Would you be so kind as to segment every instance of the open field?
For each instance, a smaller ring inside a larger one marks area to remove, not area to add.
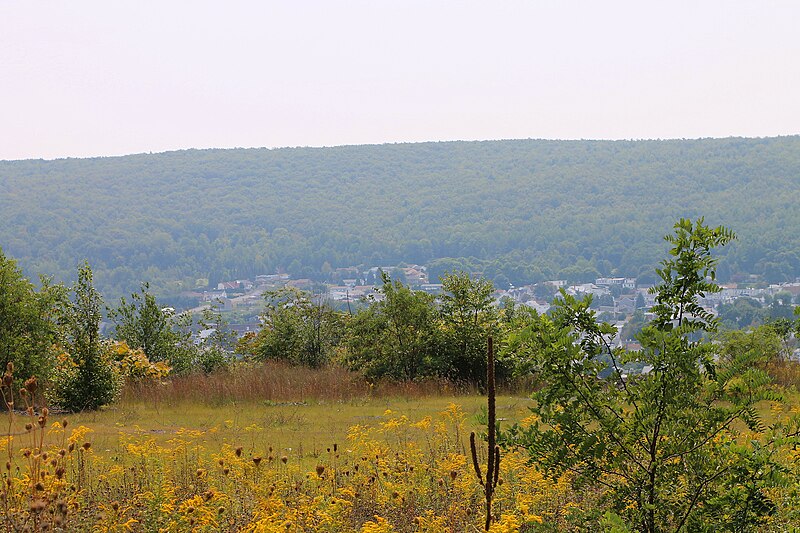
[[[3,517],[8,530],[119,531],[478,531],[483,524],[483,496],[469,459],[469,431],[479,430],[484,397],[475,395],[371,396],[341,400],[231,402],[213,407],[192,401],[147,403],[128,398],[98,412],[59,416],[51,414],[27,432],[28,416],[16,415],[9,429],[15,436],[0,447],[0,453],[8,457],[9,482]],[[522,453],[503,456],[500,487],[496,497],[497,531],[516,531],[525,521],[565,521],[571,499],[566,484],[548,481],[526,463]],[[498,418],[519,421],[528,415],[528,398],[504,395],[498,399]],[[485,445],[479,445],[481,461],[485,462]]]
[[[163,446],[180,434],[202,435],[202,446],[211,454],[225,446],[243,446],[248,454],[267,456],[271,446],[275,454],[286,455],[304,462],[315,459],[321,452],[335,444],[342,445],[346,442],[349,429],[354,426],[375,426],[394,416],[404,416],[413,421],[437,417],[454,404],[464,413],[464,423],[460,435],[463,446],[467,446],[470,430],[481,431],[479,420],[485,410],[486,398],[475,395],[465,396],[430,396],[419,398],[390,397],[386,398],[364,398],[345,401],[272,401],[233,403],[224,406],[210,407],[188,402],[155,406],[129,401],[121,402],[102,411],[67,416],[69,427],[86,426],[93,430],[87,437],[99,454],[114,453],[121,437],[146,437]],[[531,401],[523,397],[502,396],[498,398],[498,418],[517,422],[529,414],[527,407]]]
[[[223,532],[349,531],[371,533],[398,531],[431,532],[483,531],[484,515],[483,490],[476,478],[469,448],[469,433],[485,431],[485,399],[476,392],[457,394],[446,383],[365,384],[335,369],[308,371],[277,366],[268,369],[272,378],[259,393],[254,382],[233,374],[175,381],[161,388],[129,387],[118,402],[100,411],[67,415],[49,413],[44,419],[16,414],[7,429],[14,437],[0,440],[0,456],[6,457],[6,488],[2,500],[2,525],[9,531],[82,531]],[[503,450],[492,531],[584,531],[587,524],[598,524],[601,491],[574,488],[568,476],[550,480],[534,467],[525,451]],[[529,423],[531,401],[523,394],[502,394],[497,399],[497,415],[503,424]],[[797,392],[788,393],[784,406],[763,402],[760,407],[765,423],[798,409]],[[782,509],[762,531],[782,531],[790,523],[793,506],[786,515]],[[794,475],[798,453],[787,449],[785,457],[789,475]],[[485,472],[486,448],[478,437],[479,463]],[[741,427],[740,439],[758,438]]]

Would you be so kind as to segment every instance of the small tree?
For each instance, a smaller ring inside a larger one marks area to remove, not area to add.
[[[133,293],[129,301],[122,297],[118,308],[109,310],[109,316],[115,325],[115,339],[126,342],[131,348],[142,350],[151,362],[166,362],[172,367],[173,373],[179,374],[191,371],[197,351],[190,341],[190,319],[184,324],[179,324],[173,310],[159,306],[155,297],[149,291],[149,285],[144,283],[139,293]]]
[[[563,292],[551,317],[537,317],[511,340],[510,350],[516,358],[528,359],[542,386],[535,394],[537,422],[527,428],[513,427],[505,435],[506,441],[526,447],[534,460],[554,476],[571,471],[576,484],[601,488],[615,512],[636,530],[647,532],[689,530],[742,529],[756,524],[775,507],[764,488],[775,479],[770,456],[758,445],[740,442],[732,425],[739,420],[755,433],[764,429],[755,409],[755,402],[771,396],[767,388],[769,378],[758,363],[762,355],[754,349],[730,353],[730,358],[718,367],[714,360],[715,347],[706,337],[717,328],[717,321],[697,300],[721,289],[714,283],[716,262],[710,251],[730,241],[734,235],[724,227],[710,228],[699,221],[680,220],[666,240],[672,245],[670,256],[657,271],[662,283],[653,288],[655,318],[638,337],[642,350],[627,352],[609,345],[616,329],[596,320],[588,301],[579,301]],[[651,371],[640,376],[627,376],[623,368],[628,362],[646,366]]]
[[[318,367],[332,360],[334,350],[338,346],[343,327],[341,315],[322,299],[295,288],[285,288],[265,293],[266,307],[262,316],[263,328],[251,342],[251,349],[258,359],[282,359],[297,364],[313,367]]]
[[[222,314],[216,306],[212,307],[204,310],[201,318],[198,322],[198,326],[207,331],[211,330],[211,334],[203,339],[198,346],[196,358],[196,365],[206,374],[226,369],[235,361],[234,353],[237,346],[237,334],[231,327],[229,322]]]
[[[486,374],[485,346],[497,325],[499,314],[493,303],[492,293],[494,289],[492,282],[482,278],[473,279],[465,272],[453,272],[445,275],[442,279],[444,293],[441,298],[440,314],[446,337],[448,357],[446,362],[448,377],[475,382],[483,381]]]
[[[398,379],[413,379],[449,370],[441,363],[440,354],[441,338],[433,296],[421,291],[414,291],[400,282],[391,280],[387,274],[382,273],[383,286],[379,289],[383,297],[362,309],[350,319],[346,361],[350,367],[372,377],[386,376]]]
[[[51,399],[65,410],[71,411],[94,410],[113,401],[120,388],[120,378],[109,356],[107,347],[101,339],[99,330],[102,300],[93,285],[92,269],[85,261],[78,271],[78,278],[73,289],[73,298],[64,319],[64,327],[66,343],[66,352],[62,354],[60,364],[54,376]]]
[[[36,375],[41,381],[47,381],[53,368],[54,355],[53,346],[57,344],[60,332],[59,319],[66,304],[67,290],[61,285],[51,285],[48,279],[42,278],[41,289],[37,292],[31,282],[25,278],[13,259],[7,258],[0,248],[0,368],[6,368],[9,362],[15,365],[15,375],[23,380]]]

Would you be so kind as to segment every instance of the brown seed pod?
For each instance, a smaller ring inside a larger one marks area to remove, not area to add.
[[[30,378],[24,382],[24,386],[27,391],[32,394],[36,391],[38,387],[38,383],[36,377],[32,377]]]

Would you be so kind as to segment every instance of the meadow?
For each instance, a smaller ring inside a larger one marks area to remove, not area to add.
[[[119,401],[99,411],[65,415],[37,409],[8,415],[7,437],[0,441],[0,454],[6,457],[2,498],[2,525],[6,531],[84,531],[221,532],[348,531],[370,533],[397,531],[432,532],[484,531],[484,494],[471,462],[469,432],[477,432],[479,463],[485,464],[486,398],[472,388],[434,380],[409,383],[372,383],[336,367],[309,371],[276,362],[249,371],[189,376],[160,384],[128,385]],[[550,480],[531,463],[526,450],[503,450],[491,531],[585,531],[600,523],[609,531],[626,531],[602,519],[602,491],[575,490],[568,475]],[[520,389],[501,391],[497,398],[497,416],[502,425],[531,423],[531,401]],[[792,394],[790,403],[760,406],[767,420],[798,410],[797,396]],[[776,513],[763,530],[787,531],[789,513]],[[34,384],[16,407],[33,406],[38,393]],[[798,460],[797,452],[787,451],[787,466]],[[742,439],[754,437],[742,428]]]
[[[177,379],[169,383],[127,388],[119,401],[100,411],[63,415],[39,410],[9,414],[8,437],[3,439],[0,451],[6,458],[2,525],[9,531],[483,531],[483,493],[469,459],[469,432],[485,430],[486,399],[472,390],[443,382],[370,384],[340,369],[303,370],[276,363],[263,367],[269,378],[248,373]],[[495,506],[496,522],[492,531],[517,531],[525,524],[566,524],[577,504],[565,481],[549,481],[527,463],[524,453],[503,455]],[[500,421],[524,421],[531,401],[522,394],[499,395],[496,408]],[[36,389],[20,399],[32,405]]]

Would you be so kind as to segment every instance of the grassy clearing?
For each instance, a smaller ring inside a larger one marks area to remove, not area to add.
[[[267,455],[270,446],[279,453],[303,459],[314,458],[335,443],[345,443],[349,428],[356,426],[371,426],[386,420],[386,411],[413,420],[421,420],[427,416],[436,417],[454,403],[464,411],[466,435],[461,435],[465,444],[470,431],[480,429],[480,417],[485,408],[485,398],[477,395],[458,396],[392,397],[370,397],[340,401],[319,400],[307,401],[249,401],[213,407],[186,401],[171,404],[136,402],[129,398],[99,412],[67,415],[69,427],[86,426],[93,429],[89,436],[97,453],[116,453],[121,435],[149,436],[162,446],[179,433],[187,431],[202,433],[204,447],[209,451],[220,449],[225,445],[244,446],[252,455]],[[517,396],[500,396],[498,400],[498,417],[511,422],[520,420],[528,415],[529,399]]]
[[[271,384],[234,374],[176,379],[168,386],[129,388],[119,402],[98,412],[44,417],[16,415],[8,431],[14,438],[0,439],[0,454],[7,457],[0,523],[6,530],[201,532],[242,531],[262,532],[311,531],[378,533],[405,531],[440,533],[483,530],[483,494],[473,472],[468,449],[469,431],[486,431],[481,422],[486,399],[474,391],[436,382],[396,384],[366,383],[336,369],[291,372],[280,366],[264,370]],[[569,476],[548,480],[530,462],[526,452],[503,451],[492,532],[531,531],[578,531],[597,521],[602,508],[600,492],[573,489]],[[497,416],[505,424],[528,421],[530,401],[524,394],[504,394],[497,397]],[[792,391],[780,413],[769,403],[759,406],[767,421],[787,414],[800,404],[797,393]],[[791,521],[776,518],[773,530],[778,531]],[[797,453],[788,451],[787,465],[797,460]],[[742,428],[741,438],[753,438]]]
[[[3,497],[3,522],[9,530],[104,531],[360,531],[364,532],[477,530],[483,520],[480,512],[482,495],[468,459],[467,443],[470,430],[479,429],[484,397],[463,395],[365,397],[346,400],[232,402],[218,407],[187,401],[170,403],[135,401],[130,397],[102,411],[58,417],[51,414],[25,432],[29,416],[16,416],[9,431],[17,434],[2,447],[9,457],[7,489]],[[501,476],[505,483],[497,494],[498,531],[517,531],[523,522],[564,521],[572,499],[566,481],[547,481],[527,463],[524,453],[505,456]],[[514,396],[498,397],[498,417],[519,421],[528,414],[529,400]]]

